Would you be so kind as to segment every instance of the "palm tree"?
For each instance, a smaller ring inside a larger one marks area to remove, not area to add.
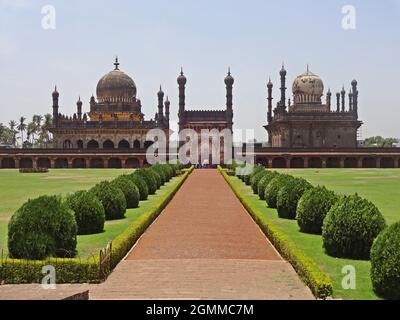
[[[17,128],[17,130],[19,130],[21,134],[21,148],[23,148],[24,141],[23,137],[23,133],[25,130],[26,132],[27,126],[25,122],[26,118],[22,116],[21,118],[20,116],[19,124]]]
[[[17,139],[16,134],[18,133],[15,129],[17,125],[16,121],[12,120],[9,123],[9,127],[12,133],[12,143],[14,148],[16,147],[16,143]]]
[[[41,131],[40,136],[41,134],[41,140],[44,141],[46,148],[48,147],[48,143],[50,142],[50,137],[49,130],[52,125],[52,115],[50,114],[45,114],[44,117],[44,121],[41,126]]]

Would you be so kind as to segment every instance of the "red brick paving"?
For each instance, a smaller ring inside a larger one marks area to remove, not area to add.
[[[159,217],[149,228],[128,255],[126,260],[120,263],[104,284],[94,285],[90,291],[90,299],[314,299],[311,291],[302,283],[290,264],[282,259],[243,207],[221,175],[215,170],[195,170]]]

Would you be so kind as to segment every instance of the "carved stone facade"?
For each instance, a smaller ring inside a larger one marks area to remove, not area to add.
[[[182,71],[177,80],[179,88],[179,110],[178,114],[179,122],[179,131],[187,129],[192,129],[198,134],[199,152],[199,158],[196,163],[204,164],[204,160],[209,163],[215,163],[212,158],[214,148],[218,148],[218,145],[212,143],[212,140],[207,137],[201,136],[202,130],[206,130],[220,134],[220,144],[219,149],[220,157],[219,162],[224,163],[224,138],[229,134],[231,140],[233,124],[233,88],[234,80],[229,69],[228,73],[224,80],[226,87],[226,108],[223,110],[186,110],[185,105],[185,88],[187,80]],[[208,153],[208,159],[201,159],[201,154]]]
[[[170,113],[170,103],[167,99],[164,103],[164,93],[161,88],[158,94],[158,109],[153,120],[144,120],[141,102],[136,96],[137,90],[134,81],[127,75],[119,69],[119,62],[116,58],[115,68],[99,80],[97,87],[97,100],[92,96],[90,102],[90,112],[82,114],[82,102],[79,97],[77,104],[77,111],[74,115],[69,117],[59,113],[59,94],[56,88],[53,94],[53,126],[51,130],[54,142],[54,148],[65,149],[145,149],[154,142],[146,140],[146,134],[153,129],[159,129],[163,130],[168,140],[170,133],[169,127]]]
[[[272,84],[270,80],[267,86],[268,88],[268,123],[265,127],[268,132],[268,142],[270,147],[285,148],[357,148],[357,132],[362,124],[358,119],[358,97],[357,82],[353,80],[351,85],[352,87],[348,95],[349,103],[347,111],[346,109],[346,93],[343,87],[342,92],[336,93],[336,109],[332,111],[331,100],[331,94],[330,89],[327,93],[326,104],[321,103],[324,88],[322,80],[316,75],[312,73],[308,70],[304,73],[296,78],[293,84],[294,103],[292,106],[290,100],[286,102],[286,71],[283,66],[280,73],[281,79],[281,99],[278,103],[272,114]]]

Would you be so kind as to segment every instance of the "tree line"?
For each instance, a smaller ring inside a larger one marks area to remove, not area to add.
[[[47,114],[43,115],[33,115],[32,119],[29,123],[22,115],[18,121],[12,120],[6,125],[0,122],[0,144],[4,146],[9,146],[15,148],[46,148],[51,147],[52,141],[52,136],[49,130],[52,124],[52,114]]]

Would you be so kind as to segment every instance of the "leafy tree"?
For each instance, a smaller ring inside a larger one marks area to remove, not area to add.
[[[365,139],[365,146],[368,147],[388,148],[392,147],[399,142],[399,140],[395,138],[385,138],[381,136],[376,136],[372,137]]]
[[[21,147],[23,147],[24,140],[23,137],[23,133],[26,131],[27,127],[26,122],[25,124],[26,118],[22,116],[21,115],[17,129],[17,131],[18,129],[21,135]]]

